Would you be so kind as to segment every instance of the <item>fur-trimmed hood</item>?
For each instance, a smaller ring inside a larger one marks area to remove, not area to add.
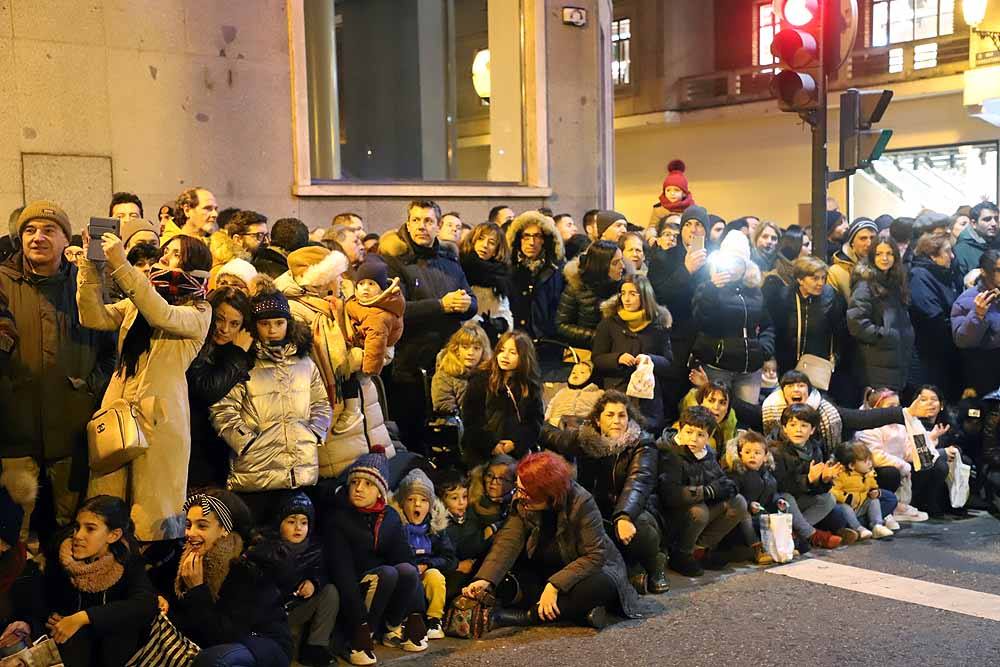
[[[386,232],[379,238],[378,254],[385,259],[392,258],[397,259],[405,264],[411,263],[416,257],[418,252],[408,234],[404,223],[400,228]],[[436,239],[430,248],[420,248],[425,253],[447,257],[458,261],[458,249],[454,244],[442,243]]]
[[[614,295],[601,303],[601,312],[603,317],[608,319],[617,317],[618,309],[618,295]],[[657,305],[657,315],[656,320],[651,324],[664,328],[672,328],[672,316],[667,308],[661,305]]]
[[[513,219],[506,232],[506,238],[512,250],[516,256],[517,240],[521,232],[529,225],[534,224],[539,226],[546,238],[546,247],[551,242],[551,246],[554,256],[549,259],[558,264],[565,260],[565,251],[564,244],[553,219],[537,211],[525,211]]]
[[[613,439],[603,436],[590,424],[584,424],[580,429],[579,447],[584,454],[595,459],[599,459],[611,456],[617,456],[627,449],[639,445],[645,441],[652,441],[652,437],[644,432],[638,423],[630,420],[627,430],[621,438]]]
[[[730,466],[733,472],[737,474],[742,474],[747,471],[738,454],[739,436],[726,442],[726,448],[727,458],[731,453]],[[766,456],[762,468],[769,471],[775,471],[775,461],[770,446],[765,445],[766,451]]]
[[[583,287],[583,283],[580,265],[580,256],[579,256],[566,263],[566,264],[563,268],[563,274],[567,284],[577,290]]]
[[[432,501],[429,515],[430,527],[430,534],[434,535],[442,532],[448,527],[449,523],[448,513],[446,508],[441,499],[435,496]],[[397,512],[400,518],[401,523],[405,526],[410,523],[402,507],[402,503],[404,499],[398,497],[398,491],[393,496],[390,504]]]
[[[38,491],[38,478],[25,470],[17,469],[9,469],[0,473],[0,486],[6,490],[12,501],[19,505],[24,506],[35,502]]]
[[[311,265],[297,278],[292,276],[296,283],[307,289],[327,286],[340,276],[347,272],[349,265],[347,257],[341,252],[334,250],[317,263]],[[289,262],[291,271],[291,265],[294,263],[290,256]]]

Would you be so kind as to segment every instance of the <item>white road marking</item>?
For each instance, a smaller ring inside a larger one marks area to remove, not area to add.
[[[876,596],[1000,622],[1000,595],[996,595],[883,573],[865,569],[833,563],[814,558],[768,569],[766,572]]]

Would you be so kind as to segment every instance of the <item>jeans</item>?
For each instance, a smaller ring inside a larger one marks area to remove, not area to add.
[[[193,667],[257,667],[258,664],[254,656],[247,647],[239,643],[218,645],[202,650],[193,662]]]
[[[724,370],[705,364],[704,369],[709,378],[713,382],[729,385],[734,396],[748,403],[756,405],[759,399],[761,382],[761,370],[745,373]]]
[[[679,532],[675,548],[681,553],[691,554],[697,545],[712,549],[748,515],[746,500],[739,494],[729,500],[708,505],[704,503],[695,504],[684,510],[677,510],[672,513],[671,523],[678,527]]]
[[[834,509],[836,505],[836,501],[830,493],[812,495],[808,494],[794,497],[797,506],[801,511],[803,518],[813,527],[828,517]]]
[[[849,527],[855,530],[859,530],[863,527],[872,528],[877,525],[883,525],[883,518],[881,504],[875,500],[869,498],[864,501],[861,506],[855,509],[847,505],[842,505],[846,508],[851,511],[843,513],[846,519]]]
[[[288,613],[288,622],[290,627],[303,626],[309,622],[309,633],[307,639],[308,644],[328,648],[339,611],[340,600],[338,591],[334,585],[328,584],[315,592],[312,596],[291,609]]]

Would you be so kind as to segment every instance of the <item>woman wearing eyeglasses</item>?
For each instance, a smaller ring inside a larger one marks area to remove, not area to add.
[[[535,625],[558,621],[568,621],[601,629],[616,621],[615,613],[637,618],[637,594],[629,583],[623,558],[604,529],[600,511],[592,495],[572,479],[572,471],[565,459],[552,452],[528,454],[518,463],[514,506],[509,519],[497,534],[475,581],[463,590],[463,595],[476,598],[498,584],[515,567],[524,608],[515,609],[497,608],[491,614],[492,627]]]

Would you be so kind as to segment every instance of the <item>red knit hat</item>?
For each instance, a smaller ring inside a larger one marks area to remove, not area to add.
[[[690,206],[695,204],[690,192],[688,181],[685,175],[686,165],[682,160],[676,159],[670,162],[667,166],[668,173],[664,181],[659,199],[661,206],[672,212],[682,212]],[[672,186],[680,188],[685,195],[682,199],[676,202],[670,202],[666,197],[665,192],[666,188]]]

